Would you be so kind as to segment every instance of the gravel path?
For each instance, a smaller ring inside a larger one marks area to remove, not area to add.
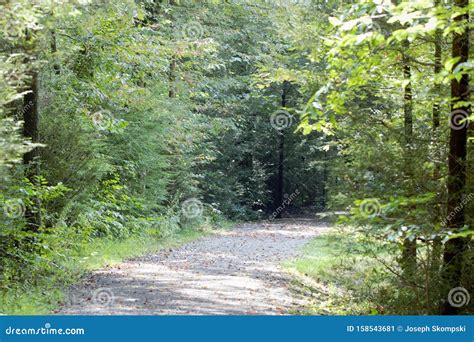
[[[179,314],[202,315],[236,315],[261,314],[265,315],[288,314],[291,309],[296,309],[303,304],[302,299],[293,295],[288,287],[290,279],[280,266],[283,261],[296,256],[299,249],[313,237],[328,227],[325,224],[311,220],[301,219],[297,220],[281,220],[277,222],[244,224],[228,232],[203,238],[184,245],[173,250],[163,250],[158,253],[125,262],[115,267],[101,270],[93,273],[80,285],[72,291],[67,305],[58,312],[59,314],[142,315],[168,315]]]

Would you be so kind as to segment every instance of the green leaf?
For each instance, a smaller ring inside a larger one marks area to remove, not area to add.
[[[452,71],[454,66],[455,65],[460,61],[461,57],[452,57],[454,58],[450,58],[445,62],[444,66],[448,71]]]

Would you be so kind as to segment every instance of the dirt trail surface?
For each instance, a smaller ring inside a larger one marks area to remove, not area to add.
[[[300,308],[303,303],[301,298],[297,298],[289,289],[290,278],[281,268],[281,262],[296,256],[301,247],[312,238],[327,228],[326,224],[312,220],[283,220],[273,223],[255,223],[239,225],[231,231],[203,238],[171,250],[164,250],[157,253],[128,261],[114,267],[95,272],[86,278],[82,284],[72,290],[67,304],[58,314],[113,315],[171,315],[175,314],[206,315],[233,315],[258,314],[269,315],[288,314],[292,310]]]

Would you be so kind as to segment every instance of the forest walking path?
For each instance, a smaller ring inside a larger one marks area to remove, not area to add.
[[[289,288],[290,278],[281,268],[281,262],[297,255],[300,248],[312,238],[327,228],[327,224],[313,220],[297,219],[299,220],[281,220],[268,223],[249,223],[238,226],[230,231],[200,239],[172,250],[164,250],[157,253],[125,262],[115,267],[94,272],[77,288],[72,291],[69,302],[59,313],[64,314],[141,315],[163,315],[176,314],[207,315],[224,314],[228,315],[247,314],[287,314],[303,304],[302,300],[293,295]]]

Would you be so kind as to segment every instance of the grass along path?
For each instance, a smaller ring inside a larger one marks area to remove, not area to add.
[[[331,229],[326,230],[324,234],[318,235],[302,248],[300,255],[296,258],[288,261],[283,265],[292,276],[292,290],[305,296],[308,300],[304,308],[298,313],[308,315],[370,315],[403,313],[408,314],[413,314],[414,310],[411,305],[404,305],[402,298],[408,294],[400,291],[396,278],[386,270],[380,262],[372,256],[375,255],[386,263],[395,262],[394,257],[395,253],[380,252],[380,242],[374,239],[369,239],[360,232],[356,232],[351,226],[340,226],[332,225]],[[390,300],[393,293],[398,293],[399,304]]]

